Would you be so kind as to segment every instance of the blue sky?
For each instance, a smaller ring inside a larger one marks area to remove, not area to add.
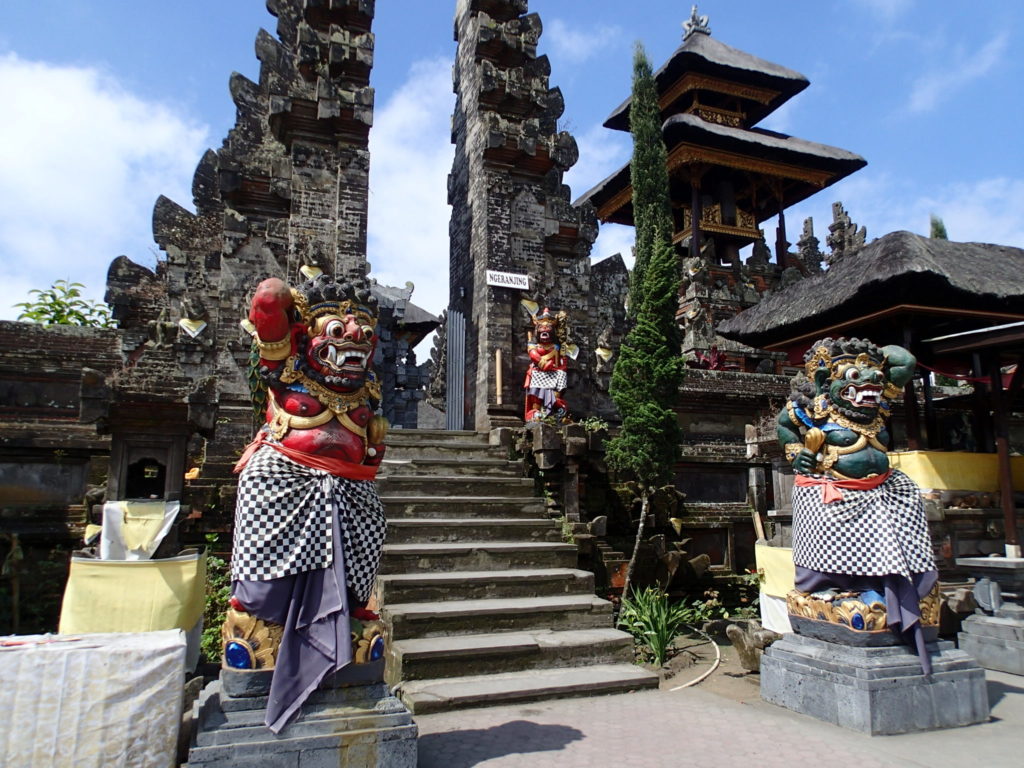
[[[252,48],[258,28],[275,29],[262,0],[178,0],[172,3],[125,0],[2,0],[0,33],[0,317],[13,319],[28,290],[66,277],[87,284],[89,295],[101,298],[108,264],[119,253],[151,266],[158,254],[149,229],[153,202],[162,193],[190,208],[191,175],[204,149],[219,146],[235,117],[226,84],[233,70],[255,79],[259,68]],[[944,217],[951,239],[1024,246],[1023,56],[1024,2],[993,0],[973,4],[946,0],[706,0],[699,5],[718,40],[806,74],[812,85],[761,125],[860,153],[869,166],[786,213],[792,240],[805,216],[814,216],[817,237],[825,240],[832,202],[839,199],[871,238],[899,228],[927,233],[930,212]],[[376,279],[392,284],[416,283],[414,301],[437,313],[447,304],[447,232],[446,177],[450,167],[452,22],[455,0],[378,0],[374,25],[376,110],[371,140],[371,187],[368,253]],[[581,160],[566,178],[576,197],[629,159],[629,136],[600,127],[605,117],[628,95],[632,44],[640,39],[657,68],[679,44],[690,4],[664,0],[530,0],[545,25],[540,48],[552,61],[551,85],[561,87],[567,107],[562,122],[580,144]],[[605,227],[594,256],[629,251],[631,229]]]

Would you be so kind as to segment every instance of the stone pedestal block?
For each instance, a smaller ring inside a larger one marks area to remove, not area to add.
[[[1012,612],[1005,609],[995,616],[989,616],[977,614],[968,617],[963,623],[963,631],[958,634],[958,642],[961,649],[975,657],[980,665],[987,669],[997,670],[1024,676],[1024,613],[1019,606],[1013,606],[1017,611]]]
[[[973,596],[977,606],[976,613],[965,620],[958,638],[960,648],[974,656],[982,667],[1024,676],[1024,558],[957,558],[957,565],[968,569],[975,580]]]
[[[764,700],[825,721],[873,735],[906,733],[974,724],[989,719],[989,707],[984,671],[971,657],[948,642],[928,644],[934,672],[927,676],[922,673],[918,657],[901,646],[855,648],[797,635],[787,635],[765,650],[761,663],[761,695]]]
[[[342,765],[356,765],[371,768],[414,768],[417,761],[417,728],[408,709],[381,683],[322,688],[310,695],[297,718],[276,735],[264,725],[267,696],[230,696],[224,692],[221,680],[207,684],[195,706],[195,730],[189,755],[188,768],[324,768]]]

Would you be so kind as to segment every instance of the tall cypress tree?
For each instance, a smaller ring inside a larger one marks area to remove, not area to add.
[[[643,280],[657,240],[664,235],[670,240],[673,230],[667,171],[667,152],[661,133],[662,123],[655,82],[650,63],[641,44],[637,43],[634,51],[632,96],[629,117],[634,144],[630,167],[632,184],[635,233],[635,262],[630,281],[629,319],[636,320],[640,304],[636,299],[644,293]]]
[[[634,475],[644,489],[641,517],[626,582],[627,591],[642,535],[651,493],[656,486],[669,482],[678,453],[679,429],[674,408],[685,366],[680,351],[680,337],[675,315],[678,304],[679,266],[671,240],[673,229],[669,201],[667,154],[661,132],[661,121],[652,69],[641,45],[637,44],[634,56],[634,71],[630,122],[635,144],[631,164],[634,221],[636,233],[635,264],[630,283],[630,312],[633,325],[623,343],[612,377],[610,392],[623,419],[621,433],[608,444],[607,459],[613,469]]]

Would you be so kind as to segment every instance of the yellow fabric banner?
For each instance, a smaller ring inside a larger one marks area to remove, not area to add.
[[[999,490],[998,456],[994,454],[928,451],[889,452],[890,465],[911,477],[922,489],[994,492]],[[1024,489],[1024,457],[1011,457],[1011,468],[1014,490]]]
[[[197,552],[166,559],[137,561],[102,560],[72,557],[68,582],[65,591],[58,631],[62,634],[74,634],[108,632],[145,632],[159,630],[180,629],[187,631],[193,628],[203,613],[206,577],[206,552]]]
[[[775,547],[758,543],[755,547],[755,557],[758,570],[764,570],[764,580],[761,587],[762,591],[769,595],[783,598],[794,588],[795,572],[791,548]]]

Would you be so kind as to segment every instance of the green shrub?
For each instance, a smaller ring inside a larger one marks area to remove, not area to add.
[[[659,665],[664,664],[669,648],[684,626],[690,623],[693,616],[693,608],[684,603],[670,604],[667,594],[654,587],[649,587],[638,592],[634,591],[631,597],[623,597],[618,620],[618,625],[631,634],[638,647],[645,649],[649,658]]]
[[[217,534],[206,534],[207,554],[207,577],[201,648],[202,661],[210,663],[220,663],[222,646],[221,629],[225,619],[231,592],[231,576],[229,563],[214,553],[213,548],[219,538]]]
[[[108,306],[82,297],[81,290],[85,287],[81,283],[58,280],[49,288],[44,290],[34,289],[28,292],[34,299],[14,304],[15,308],[23,310],[17,319],[47,325],[67,325],[109,328],[116,326]]]

